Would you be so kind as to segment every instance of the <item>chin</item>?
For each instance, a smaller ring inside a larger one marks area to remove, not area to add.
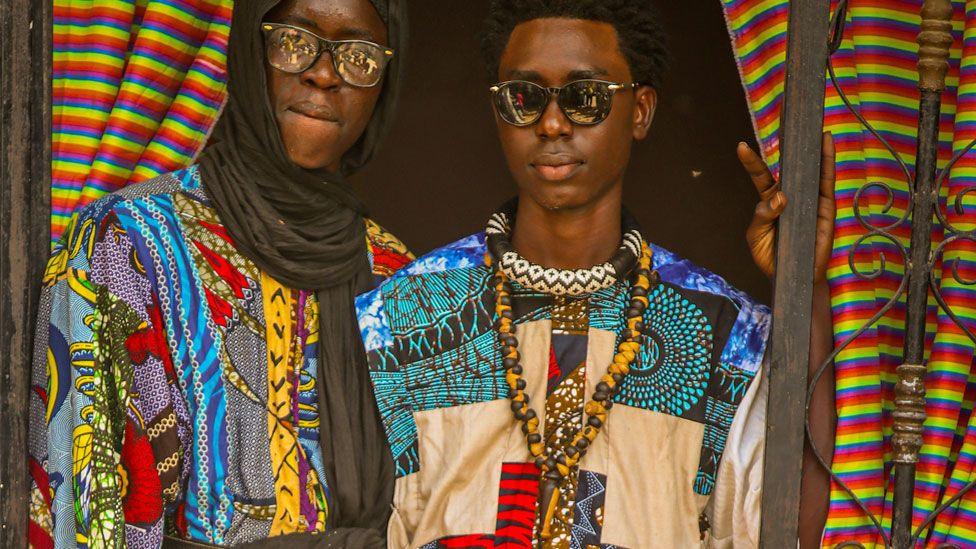
[[[333,167],[339,164],[338,162],[320,160],[298,159],[292,158],[292,162],[303,169],[311,171],[317,171],[325,169],[329,171],[336,171]]]
[[[321,150],[310,152],[289,150],[289,159],[298,166],[306,170],[314,170],[331,169],[333,167],[338,167],[341,163],[341,158],[337,158],[332,155],[323,155]]]
[[[576,186],[563,183],[555,183],[547,181],[537,181],[532,183],[527,187],[523,187],[528,197],[545,210],[555,211],[578,208],[586,205],[592,198]]]

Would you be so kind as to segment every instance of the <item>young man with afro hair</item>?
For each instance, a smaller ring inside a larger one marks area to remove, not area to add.
[[[372,380],[397,472],[389,547],[544,547],[569,548],[754,547],[758,545],[766,408],[766,351],[771,312],[717,276],[645,240],[636,217],[653,224],[654,212],[629,212],[623,198],[624,177],[634,143],[649,135],[668,58],[664,30],[649,0],[492,0],[484,37],[497,130],[519,196],[497,210],[481,232],[432,252],[356,302]],[[747,237],[755,263],[770,277],[774,268],[775,223],[786,201],[762,160],[744,144],[737,153],[761,195]],[[830,350],[830,323],[824,275],[832,236],[833,145],[827,135],[818,236],[813,364]],[[810,473],[804,481],[804,545],[817,545],[826,502],[824,477]]]

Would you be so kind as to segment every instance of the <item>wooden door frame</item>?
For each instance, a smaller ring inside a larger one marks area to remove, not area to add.
[[[769,388],[764,467],[760,543],[763,548],[778,549],[797,546],[801,476],[804,447],[813,288],[814,256],[821,161],[830,11],[830,0],[803,0],[790,2],[787,43],[785,92],[780,124],[781,164],[780,181],[789,205],[779,222],[777,252],[778,261],[773,295],[773,325],[769,351]]]
[[[0,434],[0,547],[26,546],[29,486],[26,453],[33,330],[39,295],[39,283],[50,248],[50,222],[52,30],[53,0],[4,0],[0,5],[0,157]]]

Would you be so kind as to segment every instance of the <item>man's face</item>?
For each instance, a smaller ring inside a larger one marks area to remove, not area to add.
[[[327,169],[334,172],[339,170],[343,156],[360,138],[371,118],[382,88],[382,84],[371,88],[358,88],[345,83],[336,71],[330,53],[325,51],[316,63],[298,75],[275,69],[264,59],[268,76],[268,89],[272,107],[284,145],[291,160],[305,169]],[[384,23],[369,0],[286,0],[270,13],[266,20],[300,27],[330,40],[359,39],[387,46],[387,31]]]
[[[496,117],[499,134],[509,167],[522,195],[551,210],[580,208],[593,203],[620,183],[628,162],[633,140],[645,138],[656,102],[654,89],[643,86],[634,91],[628,88],[617,92],[613,98],[613,109],[602,123],[592,126],[574,125],[561,111],[553,98],[540,120],[532,126],[522,127],[513,126]],[[500,60],[498,81],[527,80],[545,87],[559,87],[579,79],[597,79],[626,84],[633,81],[628,63],[620,50],[616,31],[611,24],[579,19],[547,18],[530,21],[516,26]]]

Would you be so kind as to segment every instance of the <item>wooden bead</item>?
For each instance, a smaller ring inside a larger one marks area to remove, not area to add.
[[[618,347],[622,350],[628,351],[636,353],[639,349],[639,343],[632,341],[624,342]]]
[[[605,412],[605,406],[596,400],[592,400],[585,405],[584,408],[585,413],[589,416],[596,416]]]

